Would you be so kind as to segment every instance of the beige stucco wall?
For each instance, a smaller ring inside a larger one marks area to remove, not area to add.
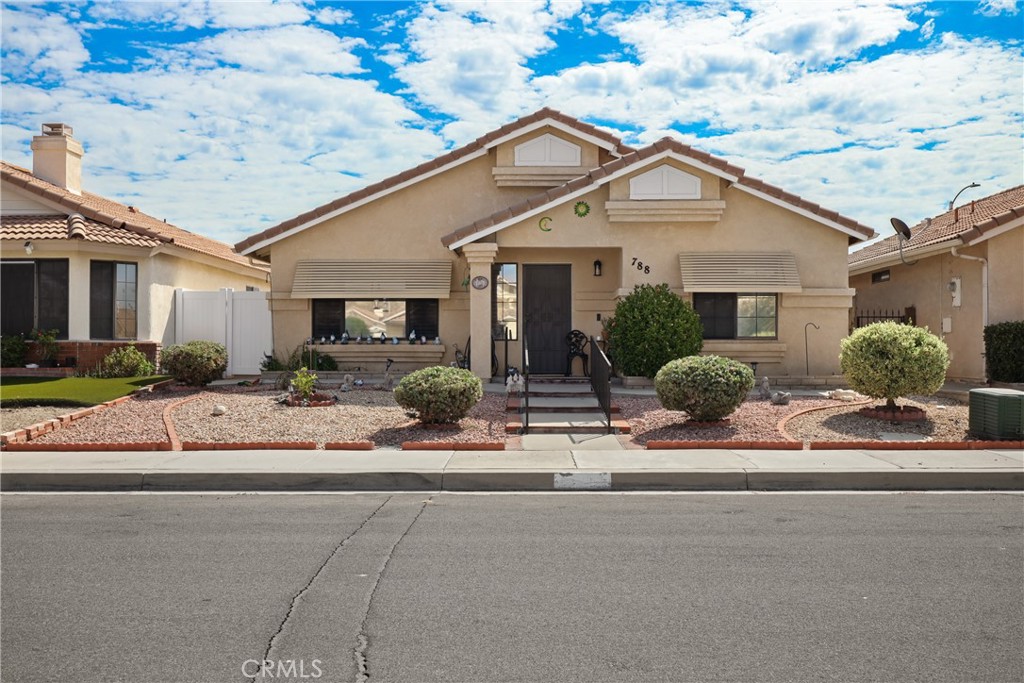
[[[718,196],[726,201],[726,210],[720,222],[632,223],[609,223],[602,208],[609,195],[608,184],[544,213],[550,232],[541,231],[538,217],[527,219],[496,234],[499,261],[506,260],[505,252],[521,255],[534,251],[532,263],[574,252],[574,326],[589,333],[596,321],[584,314],[576,299],[577,270],[592,273],[592,260],[601,258],[607,274],[600,286],[608,294],[629,292],[635,285],[667,283],[686,299],[692,298],[682,287],[678,256],[682,252],[764,251],[795,253],[803,292],[779,294],[778,340],[708,341],[715,353],[759,362],[758,374],[804,376],[809,368],[813,376],[838,374],[839,341],[845,336],[852,291],[848,288],[846,271],[847,235],[768,203],[706,175],[702,177],[702,200]],[[592,209],[589,215],[581,219],[572,212],[575,202],[586,201]],[[614,311],[613,298],[599,305],[589,302],[590,310]],[[809,357],[805,356],[804,326],[812,322],[821,329],[807,329]],[[624,178],[628,192],[628,178],[651,169],[646,167]],[[703,172],[674,163],[697,176]],[[616,268],[607,267],[617,258]],[[609,277],[622,278],[613,284]]]
[[[990,269],[989,314],[989,323],[993,323],[1024,320],[1024,225],[987,240]]]
[[[703,200],[725,200],[727,209],[719,222],[609,223],[604,207],[613,192],[628,192],[628,178],[655,168],[657,161],[617,180],[480,240],[497,244],[496,262],[571,264],[572,272],[573,327],[594,335],[601,333],[601,321],[613,312],[616,298],[639,284],[668,282],[684,298],[678,259],[680,252],[785,251],[795,253],[804,291],[779,295],[779,339],[709,342],[717,353],[760,362],[759,374],[804,376],[808,360],[812,376],[838,374],[838,342],[847,335],[850,300],[846,263],[848,235],[731,187],[718,177],[675,160],[671,164],[701,178]],[[537,188],[497,188],[491,172],[502,154],[510,165],[513,146],[545,131],[538,131],[499,146],[497,150],[272,244],[269,250],[274,271],[272,304],[276,353],[283,355],[300,344],[311,332],[311,308],[308,300],[290,298],[296,262],[307,259],[450,259],[453,264],[451,297],[440,304],[440,333],[449,350],[444,362],[452,360],[451,343],[464,344],[469,332],[470,291],[460,286],[468,265],[464,257],[445,248],[439,240],[445,234],[537,193]],[[590,214],[582,219],[573,213],[574,203],[583,200],[591,206]],[[809,329],[809,356],[805,357],[804,328],[808,322],[819,327]],[[597,153],[597,148],[578,140],[587,159]],[[519,341],[510,347],[510,363],[518,365]],[[593,261],[602,260],[603,276],[593,277]]]
[[[309,300],[290,298],[296,263],[301,260],[336,259],[450,260],[452,264],[452,297],[439,303],[440,333],[448,348],[447,363],[453,359],[452,342],[463,346],[468,335],[469,298],[461,283],[469,267],[465,259],[442,245],[440,239],[445,234],[536,193],[539,188],[523,187],[497,188],[492,177],[495,156],[493,152],[446,171],[273,244],[269,249],[273,269],[272,302],[275,354],[282,355],[299,346],[311,332],[312,313]]]

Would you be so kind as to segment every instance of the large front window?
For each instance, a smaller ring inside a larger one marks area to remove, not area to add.
[[[91,261],[90,266],[90,338],[95,339],[136,339],[138,334],[137,295],[137,283],[138,267],[136,263],[96,261]]]
[[[388,299],[366,300],[316,299],[313,303],[312,335],[314,339],[329,339],[333,334],[337,340],[345,331],[353,338],[370,336],[379,337],[382,332],[389,338],[396,337],[404,339],[414,332],[418,338],[425,336],[431,341],[438,336],[438,299],[428,299],[392,300]]]
[[[0,335],[28,335],[33,329],[46,330],[58,330],[58,338],[68,339],[69,263],[67,259],[5,260],[0,265]]]
[[[492,319],[493,323],[492,336],[496,339],[504,339],[508,333],[509,339],[517,339],[518,323],[517,313],[518,295],[518,283],[517,264],[512,263],[494,264],[492,268]]]
[[[704,339],[777,339],[777,294],[694,293],[693,305],[704,326]]]

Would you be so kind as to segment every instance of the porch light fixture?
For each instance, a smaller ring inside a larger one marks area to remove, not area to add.
[[[34,250],[34,246],[31,241],[26,241],[23,246],[27,255],[31,255]]]
[[[602,262],[599,260],[595,260],[593,264],[594,268],[594,276],[599,278],[602,274]]]

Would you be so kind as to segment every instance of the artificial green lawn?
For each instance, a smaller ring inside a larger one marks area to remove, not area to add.
[[[67,377],[63,378],[21,377],[3,378],[0,382],[0,403],[5,407],[14,407],[20,405],[68,405],[91,406],[129,394],[139,388],[169,378],[165,376],[118,378]]]

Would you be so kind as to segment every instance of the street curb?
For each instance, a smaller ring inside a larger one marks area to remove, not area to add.
[[[448,491],[471,492],[523,491],[540,492],[571,491],[884,491],[914,490],[959,491],[979,490],[1024,491],[1024,468],[998,468],[994,469],[787,470],[722,469],[586,471],[528,470],[437,470],[382,472],[227,472],[117,471],[105,472],[71,471],[57,472],[17,471],[0,473],[0,490],[5,492],[22,491],[295,491]]]

